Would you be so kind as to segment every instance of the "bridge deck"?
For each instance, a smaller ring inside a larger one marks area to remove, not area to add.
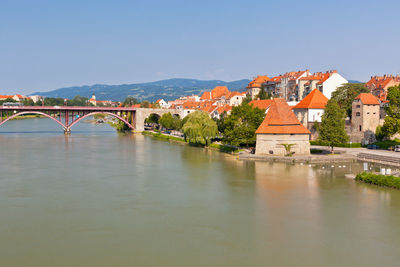
[[[129,111],[135,111],[136,109],[137,108],[127,107],[98,107],[76,106],[0,106],[0,110],[4,110],[4,111],[8,110],[25,111],[45,111],[43,110],[50,111],[48,110],[55,111]]]

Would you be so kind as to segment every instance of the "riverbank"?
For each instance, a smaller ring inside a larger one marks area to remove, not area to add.
[[[201,147],[207,149],[211,149],[218,150],[218,151],[230,154],[237,154],[240,150],[235,147],[234,147],[226,145],[213,143],[211,144],[207,147],[201,144],[197,144],[187,142],[184,138],[171,135],[164,134],[159,132],[146,131],[142,131],[144,132],[140,132],[144,135],[151,136],[156,139],[172,141],[186,144],[192,146]]]
[[[243,152],[239,154],[239,160],[244,160],[263,161],[274,162],[297,163],[312,163],[316,164],[335,163],[348,163],[357,162],[358,159],[353,155],[345,154],[338,154],[333,155],[327,154],[317,154],[306,156],[296,156],[286,157],[282,156],[264,155],[257,155]]]
[[[18,116],[12,119],[13,120],[21,120],[26,119],[41,118],[45,118],[44,116],[36,114],[37,115],[26,115]]]

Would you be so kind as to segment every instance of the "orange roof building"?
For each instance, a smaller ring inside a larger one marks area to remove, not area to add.
[[[229,96],[231,92],[229,90],[226,86],[218,86],[216,87],[210,91],[208,91],[204,92],[202,96],[201,95],[200,100],[210,100],[214,99],[215,100],[220,99],[223,97],[227,97]]]
[[[317,140],[318,134],[314,126],[316,123],[320,123],[322,120],[322,116],[324,113],[325,107],[329,99],[317,89],[315,89],[310,93],[302,100],[296,105],[292,109],[294,113],[298,119],[311,133],[311,140]]]
[[[290,107],[284,99],[273,99],[268,112],[264,120],[257,130],[256,133],[256,154],[261,155],[276,155],[283,156],[287,153],[284,144],[290,144],[291,148],[291,152],[295,153],[295,155],[306,155],[310,154],[310,142],[309,144],[310,131],[303,126],[292,111]]]
[[[260,76],[260,75],[256,77],[248,84],[246,93],[251,99],[255,99],[258,95],[260,91],[263,86],[263,84],[271,80],[268,76],[264,75],[265,76]]]
[[[389,87],[400,85],[400,75],[395,76],[393,75],[385,75],[383,76],[373,76],[365,85],[370,91],[373,95],[377,96],[381,101],[385,101],[387,97],[387,92]]]
[[[263,83],[267,82],[267,81],[271,80],[268,76],[264,75],[265,76],[260,76],[260,75],[256,77],[248,84],[247,88],[261,88]]]
[[[299,79],[299,82],[297,90],[297,99],[300,100],[304,99],[312,90],[317,89],[325,95],[329,100],[332,94],[336,89],[344,84],[349,82],[336,71],[338,70],[330,70],[325,72],[317,72],[311,75],[306,76]]]
[[[370,93],[360,93],[354,100],[352,104],[351,130],[350,139],[353,142],[360,142],[364,144],[368,144],[376,141],[376,137],[375,134],[377,126],[383,124],[383,120],[385,116],[384,111],[381,110],[380,100],[375,96]]]
[[[296,105],[292,108],[295,109],[324,109],[328,101],[328,98],[324,95],[317,89],[315,89]]]
[[[253,105],[251,106],[261,109],[265,109],[267,111],[269,108],[272,102],[271,98],[266,100],[251,100],[253,101],[249,102],[249,105]]]
[[[378,98],[372,94],[370,93],[361,93],[354,99],[358,100],[358,99],[363,103],[361,104],[368,105],[380,105],[380,102]]]

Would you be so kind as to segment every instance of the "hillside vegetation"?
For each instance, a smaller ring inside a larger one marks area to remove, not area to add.
[[[166,100],[173,100],[182,96],[195,94],[199,94],[207,90],[210,90],[217,86],[227,86],[232,91],[244,91],[247,85],[251,81],[245,79],[231,82],[227,82],[218,80],[213,80],[205,81],[193,79],[170,79],[153,82],[132,84],[112,85],[97,84],[89,86],[87,85],[62,88],[46,92],[36,92],[31,95],[41,95],[46,97],[61,98],[66,98],[71,99],[77,95],[90,98],[94,91],[97,100],[102,100],[123,101],[126,97],[131,96],[140,100],[156,101],[158,99],[162,98]]]

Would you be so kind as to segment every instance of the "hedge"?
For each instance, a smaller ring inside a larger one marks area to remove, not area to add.
[[[358,148],[362,147],[361,143],[351,143],[353,144],[347,143],[343,143],[341,144],[336,144],[335,147],[339,147],[354,148]],[[328,146],[329,146],[326,142],[318,141],[310,141],[310,145]]]
[[[366,183],[382,186],[398,189],[400,189],[400,177],[393,176],[389,176],[378,174],[363,172],[356,175],[355,179],[356,181],[360,181]]]

